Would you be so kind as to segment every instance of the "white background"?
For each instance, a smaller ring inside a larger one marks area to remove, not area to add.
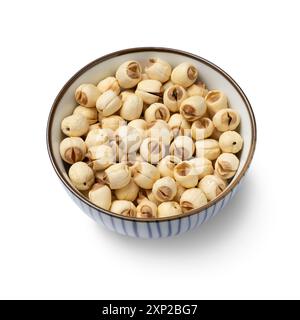
[[[299,32],[300,26],[298,1],[149,1],[6,1],[1,5],[0,116],[1,149],[0,196],[0,298],[117,299],[184,298],[206,299],[217,298],[300,298],[300,274],[299,145],[300,93],[299,79],[300,65]],[[97,225],[80,211],[64,191],[50,164],[46,150],[45,129],[49,109],[60,88],[77,70],[92,60],[113,51],[134,46],[165,46],[186,50],[204,57],[214,62],[230,74],[241,86],[252,103],[258,126],[258,145],[252,167],[241,191],[219,216],[197,230],[177,238],[154,241],[144,241],[119,236]]]

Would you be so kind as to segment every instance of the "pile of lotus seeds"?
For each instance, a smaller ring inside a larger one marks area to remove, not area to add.
[[[236,154],[242,149],[243,139],[237,131],[240,123],[240,117],[237,111],[229,107],[228,99],[225,93],[219,90],[208,90],[204,82],[199,79],[197,67],[188,62],[183,62],[172,69],[169,63],[159,58],[150,58],[143,69],[139,61],[126,61],[119,66],[114,76],[106,77],[97,84],[87,83],[80,85],[75,92],[75,99],[78,104],[71,115],[62,120],[61,129],[67,137],[60,142],[60,153],[63,160],[70,165],[69,177],[74,187],[81,191],[90,201],[99,207],[121,215],[146,219],[176,216],[201,207],[218,196],[226,187],[229,181],[235,174],[239,166],[239,160]]]

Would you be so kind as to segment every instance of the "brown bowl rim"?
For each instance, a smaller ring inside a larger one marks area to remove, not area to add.
[[[256,146],[257,134],[256,120],[250,103],[244,92],[232,77],[228,75],[225,71],[213,63],[197,55],[181,50],[163,47],[136,47],[113,52],[103,56],[89,63],[73,75],[65,84],[59,92],[52,105],[49,115],[47,124],[46,135],[47,148],[51,163],[57,175],[66,188],[76,197],[87,205],[100,212],[118,218],[131,221],[142,222],[160,222],[180,219],[191,216],[195,214],[199,214],[220,201],[228,195],[238,184],[248,169],[253,158]],[[95,205],[91,202],[82,194],[78,191],[65,179],[63,174],[59,168],[53,153],[53,148],[50,136],[51,138],[52,125],[55,112],[62,97],[75,80],[94,66],[115,57],[121,56],[125,54],[137,52],[146,52],[151,51],[171,53],[182,55],[196,60],[210,67],[225,77],[234,87],[240,95],[246,106],[250,118],[252,134],[250,150],[246,162],[238,176],[234,180],[220,195],[200,208],[189,211],[178,216],[152,219],[143,219],[132,217],[126,217],[101,208]]]

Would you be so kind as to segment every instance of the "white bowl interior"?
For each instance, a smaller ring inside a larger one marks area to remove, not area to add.
[[[190,61],[198,68],[201,80],[205,82],[209,89],[218,89],[224,91],[228,96],[231,107],[239,111],[241,118],[241,125],[240,132],[244,140],[244,146],[240,156],[240,165],[237,173],[235,176],[236,178],[244,166],[250,151],[252,136],[253,135],[249,113],[241,95],[226,77],[216,70],[205,64],[195,59],[177,53],[163,52],[155,51],[148,51],[127,53],[116,57],[111,58],[94,66],[77,78],[67,90],[59,102],[56,112],[53,119],[53,125],[50,138],[53,146],[53,153],[59,168],[64,175],[66,179],[70,182],[62,160],[59,154],[59,144],[63,137],[60,127],[61,122],[64,118],[72,113],[77,104],[74,98],[74,93],[77,87],[83,83],[92,83],[96,84],[102,79],[108,76],[115,74],[116,68],[123,62],[127,60],[139,60],[143,66],[150,57],[159,57],[169,62],[173,67],[182,62],[186,61]],[[230,182],[234,181],[235,178]]]

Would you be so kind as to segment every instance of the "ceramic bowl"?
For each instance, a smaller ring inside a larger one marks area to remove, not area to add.
[[[256,141],[256,126],[253,111],[247,98],[241,88],[229,75],[216,65],[196,55],[178,50],[166,48],[148,47],[144,48],[136,48],[123,50],[106,55],[90,63],[77,72],[63,87],[57,96],[50,111],[47,129],[47,146],[51,162],[55,171],[66,190],[77,205],[91,218],[110,229],[124,235],[140,238],[159,238],[179,235],[196,228],[219,213],[233,197],[240,187],[253,157]],[[235,176],[225,190],[215,199],[199,209],[194,210],[180,216],[153,220],[142,220],[123,216],[107,211],[96,206],[72,186],[67,174],[67,168],[59,155],[59,144],[63,137],[60,129],[60,125],[63,118],[71,114],[76,104],[74,97],[75,89],[82,83],[90,82],[95,84],[104,77],[114,74],[117,67],[126,60],[137,60],[144,64],[148,58],[156,56],[162,58],[174,66],[184,61],[188,61],[194,64],[198,69],[202,80],[212,89],[216,88],[224,91],[228,96],[231,106],[240,112],[241,120],[241,134],[244,139],[244,145],[240,157],[240,166]]]

